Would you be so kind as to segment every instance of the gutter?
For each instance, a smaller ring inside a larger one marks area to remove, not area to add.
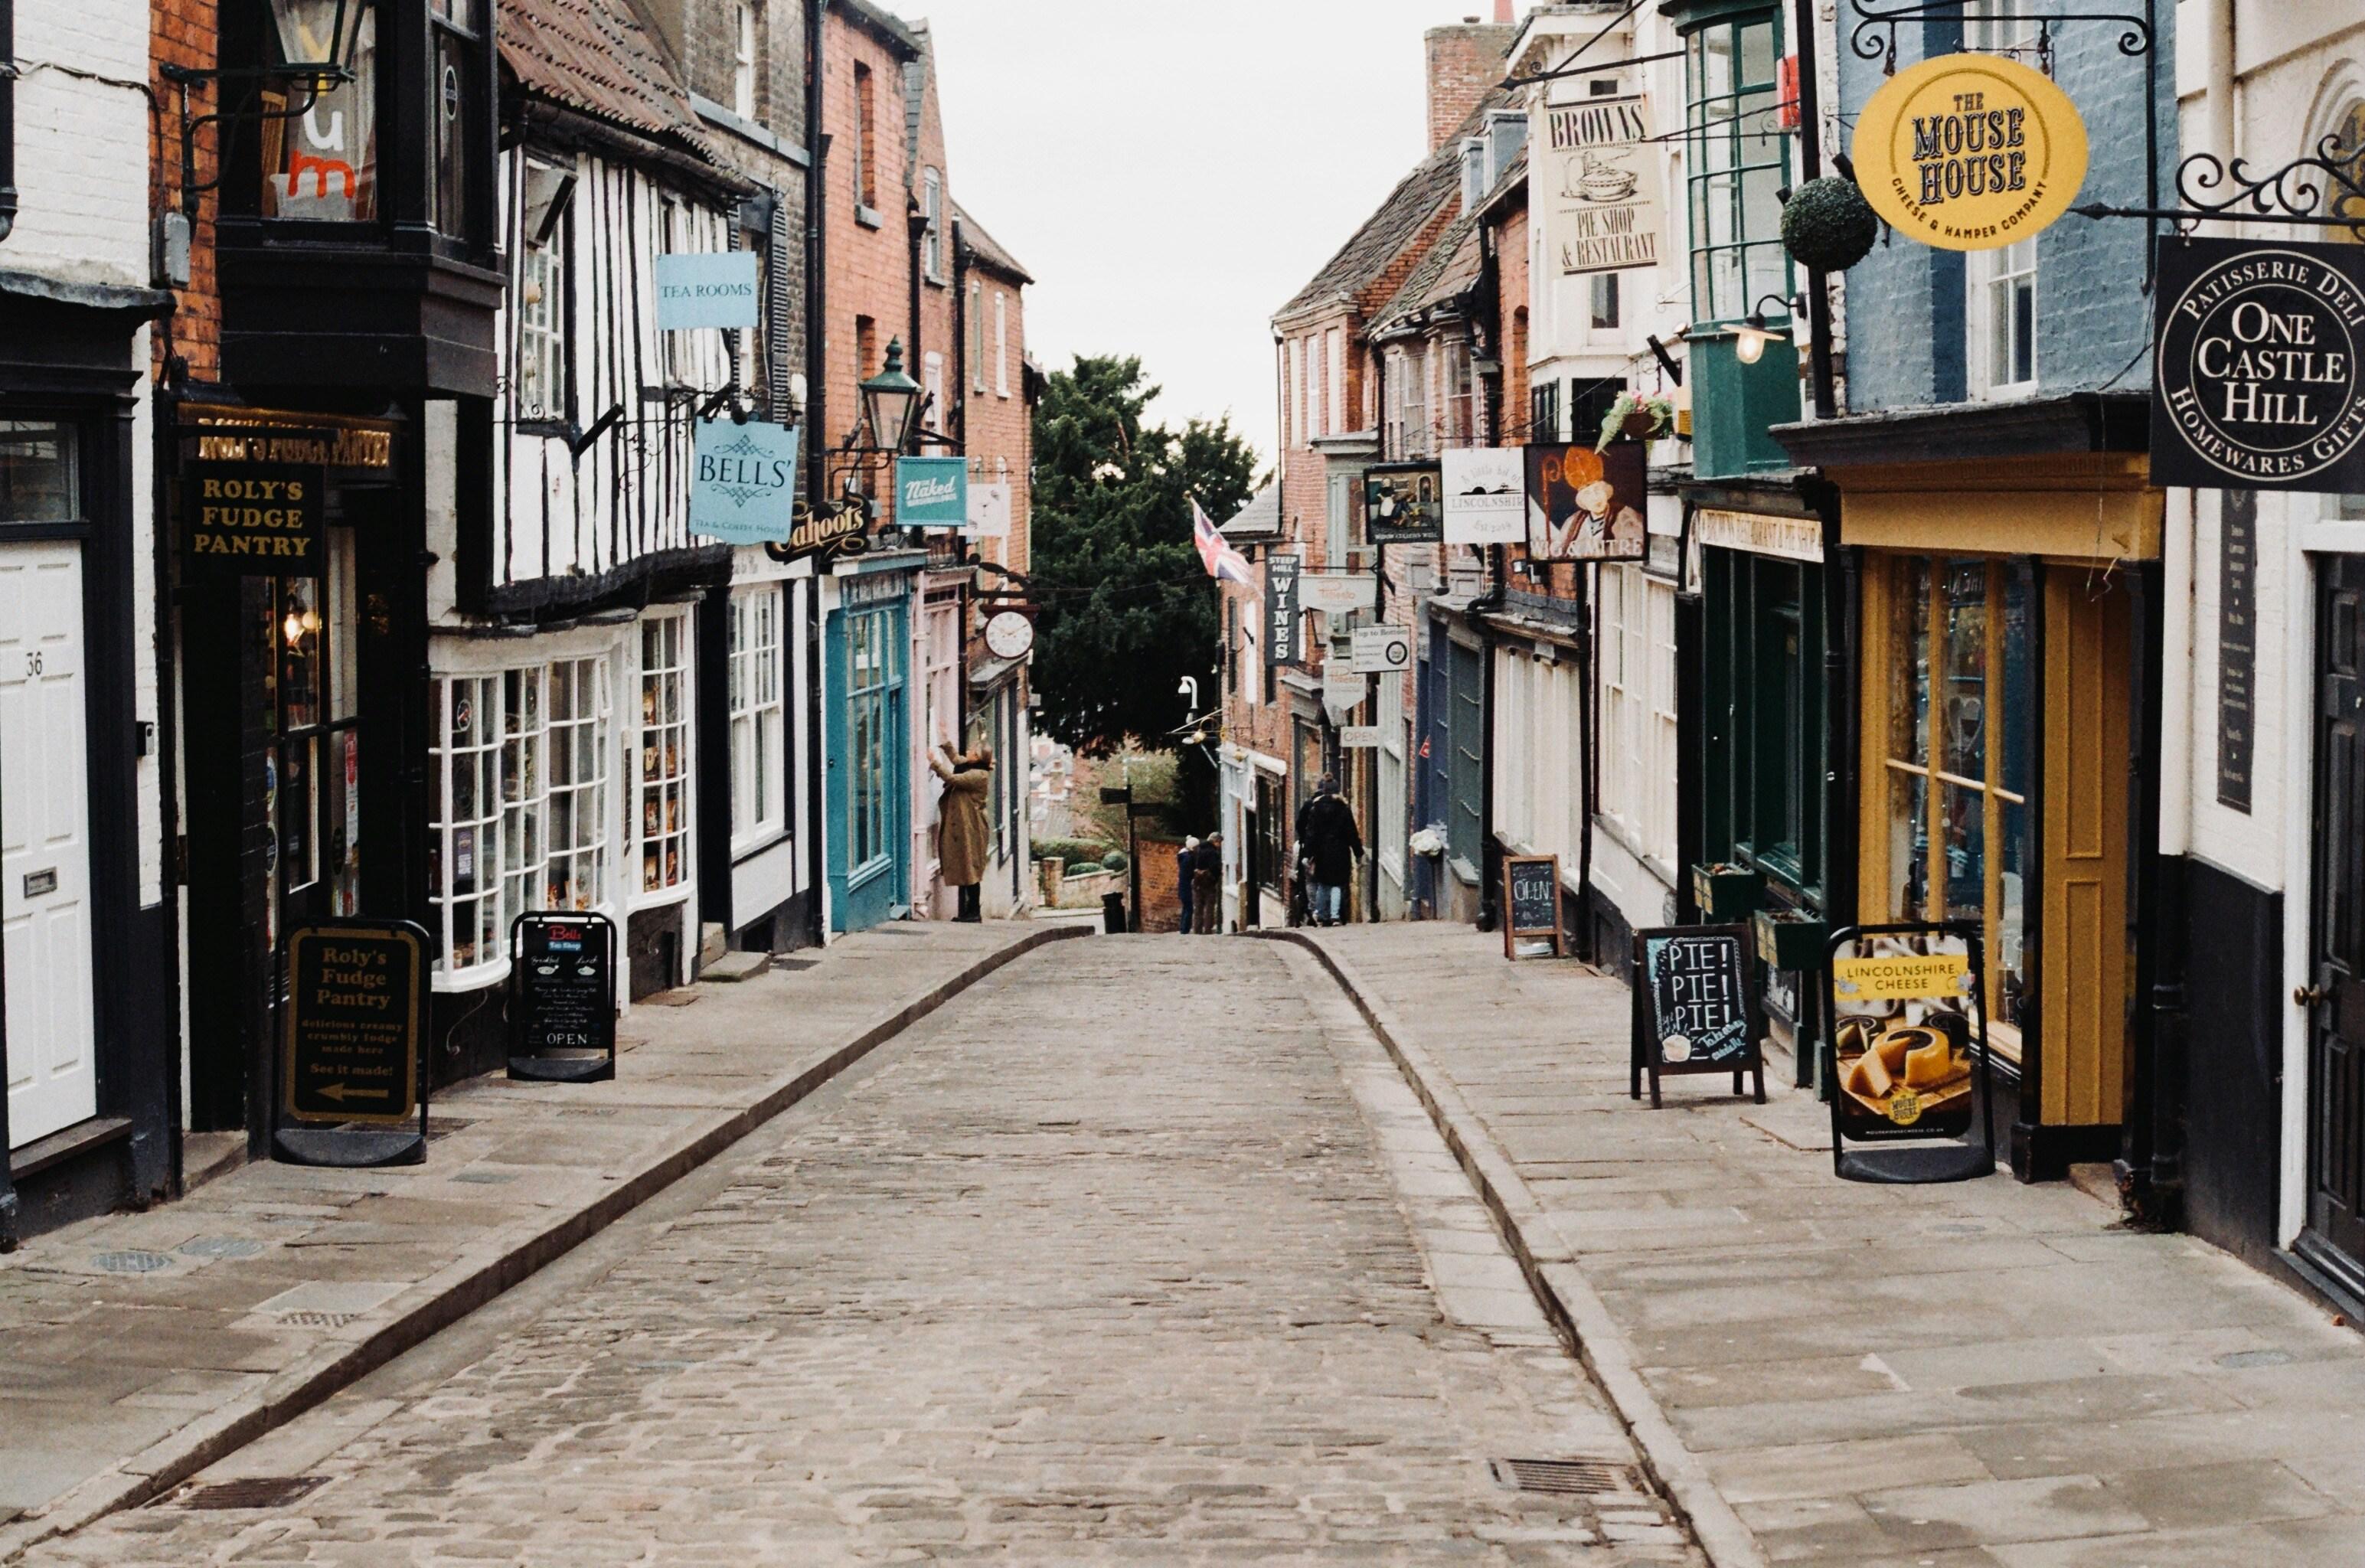
[[[18,69],[14,53],[14,0],[0,0],[0,241],[5,241],[12,231],[18,204],[15,181],[14,93]]]
[[[807,0],[804,20],[805,140],[811,160],[804,185],[804,246],[806,405],[801,413],[808,502],[815,507],[826,500],[826,394],[824,335],[826,293],[824,237],[829,141],[823,130],[823,20],[830,0]],[[828,822],[824,766],[827,745],[824,696],[825,678],[822,596],[824,574],[818,568],[812,577],[806,625],[806,787],[810,816],[807,853],[811,942],[816,948],[826,945],[828,934],[826,854]]]

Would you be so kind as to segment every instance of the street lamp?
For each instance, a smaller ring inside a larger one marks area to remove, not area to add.
[[[1805,313],[1803,297],[1786,297],[1769,294],[1759,297],[1744,320],[1745,324],[1737,330],[1736,356],[1742,364],[1753,364],[1760,361],[1767,342],[1788,335],[1787,331],[1771,330],[1762,306],[1770,298],[1782,306],[1793,321]]]
[[[872,450],[901,453],[906,449],[919,410],[922,387],[902,370],[901,339],[891,341],[886,352],[884,366],[879,374],[859,383],[864,417],[871,433]]]

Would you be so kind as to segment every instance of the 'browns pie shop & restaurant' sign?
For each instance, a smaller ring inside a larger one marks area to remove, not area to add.
[[[2150,476],[2153,486],[2351,493],[2365,489],[2365,377],[2360,377],[2359,356],[2365,350],[2365,250],[2343,244],[2166,238],[2158,252]]]

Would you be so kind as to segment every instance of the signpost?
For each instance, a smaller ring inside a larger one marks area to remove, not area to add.
[[[1984,1176],[1994,1170],[1993,1094],[1981,933],[1977,922],[1901,924],[1844,927],[1833,933],[1828,945],[1827,1020],[1833,1047],[1830,1101],[1834,1173],[1846,1180],[1899,1184],[1954,1182]],[[1849,1148],[1850,1142],[1885,1145],[1921,1140],[1922,1148]],[[1960,1142],[1977,1119],[1980,1136],[1978,1143]]]
[[[1645,447],[1640,441],[1618,441],[1600,450],[1580,443],[1541,443],[1525,447],[1526,542],[1531,560],[1642,560],[1648,554]]]
[[[1271,666],[1295,665],[1303,659],[1302,635],[1303,613],[1299,593],[1301,556],[1295,553],[1270,552],[1264,560],[1267,664]]]
[[[2086,175],[2089,150],[2085,128],[2073,103],[2044,73],[2012,59],[1988,52],[1948,53],[1900,70],[1866,101],[1849,146],[1857,185],[1878,216],[1904,237],[1935,248],[1967,252],[1997,249],[2034,237],[2068,211]]]
[[[798,482],[799,431],[752,419],[743,423],[719,418],[700,420],[695,428],[690,506],[690,531],[729,544],[788,543],[791,538]]]
[[[1303,607],[1333,615],[1375,611],[1378,602],[1378,585],[1369,571],[1320,571],[1301,573],[1297,583]]]
[[[1554,958],[1564,956],[1565,950],[1559,913],[1559,863],[1557,856],[1511,856],[1504,857],[1502,910],[1505,958],[1517,960],[1519,940],[1549,939]]]
[[[1754,1103],[1765,1103],[1762,1039],[1765,1031],[1753,979],[1754,943],[1747,924],[1677,926],[1635,932],[1629,1097],[1639,1099],[1643,1075],[1649,1076],[1652,1106],[1660,1108],[1662,1077],[1731,1071],[1734,1094],[1743,1093],[1744,1073],[1753,1078]]]
[[[510,932],[510,969],[507,1013],[511,1042],[507,1071],[511,1079],[577,1082],[611,1081],[615,1076],[615,925],[598,913],[532,912],[516,917]]]
[[[1351,660],[1352,670],[1362,674],[1382,674],[1407,670],[1411,663],[1412,632],[1407,628],[1390,625],[1355,628],[1351,634]]]
[[[1441,481],[1444,490],[1442,527],[1443,541],[1478,546],[1524,543],[1525,537],[1523,449],[1514,448],[1448,448],[1440,455]]]
[[[1436,462],[1388,464],[1366,469],[1363,477],[1364,511],[1367,541],[1375,546],[1437,542],[1443,538],[1442,486],[1440,465]]]
[[[961,529],[969,521],[966,459],[958,457],[897,457],[895,467],[897,505],[894,521],[901,527]]]
[[[656,258],[655,281],[656,324],[660,330],[693,330],[705,328],[746,329],[759,326],[760,292],[759,257],[753,250],[666,253]]]
[[[282,1047],[273,1140],[274,1159],[304,1165],[361,1167],[421,1163],[425,1157],[427,1099],[420,1044],[428,1015],[428,945],[425,931],[409,922],[353,922],[305,926],[290,932],[284,944],[286,997],[281,1005]]]

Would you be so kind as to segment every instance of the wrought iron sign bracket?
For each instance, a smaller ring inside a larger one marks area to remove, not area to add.
[[[239,69],[196,69],[167,62],[158,65],[159,74],[177,88],[181,207],[192,223],[198,218],[201,197],[220,189],[228,162],[218,159],[216,177],[200,183],[196,176],[196,144],[199,132],[223,123],[251,121],[257,124],[297,119],[311,112],[326,91],[356,79],[350,67],[315,64]],[[191,90],[209,83],[220,87],[235,82],[242,86],[236,106],[192,116]],[[279,110],[262,109],[257,102],[265,84],[286,84],[300,89],[301,101]]]
[[[2270,173],[2254,174],[2244,158],[2223,160],[2211,153],[2192,153],[2179,164],[2176,207],[2130,207],[2093,202],[2070,209],[2089,218],[2137,218],[2173,223],[2181,234],[2202,222],[2258,222],[2348,230],[2359,242],[2365,242],[2365,142],[2350,149],[2340,146],[2337,132],[2326,135],[2314,153],[2295,159]]]

